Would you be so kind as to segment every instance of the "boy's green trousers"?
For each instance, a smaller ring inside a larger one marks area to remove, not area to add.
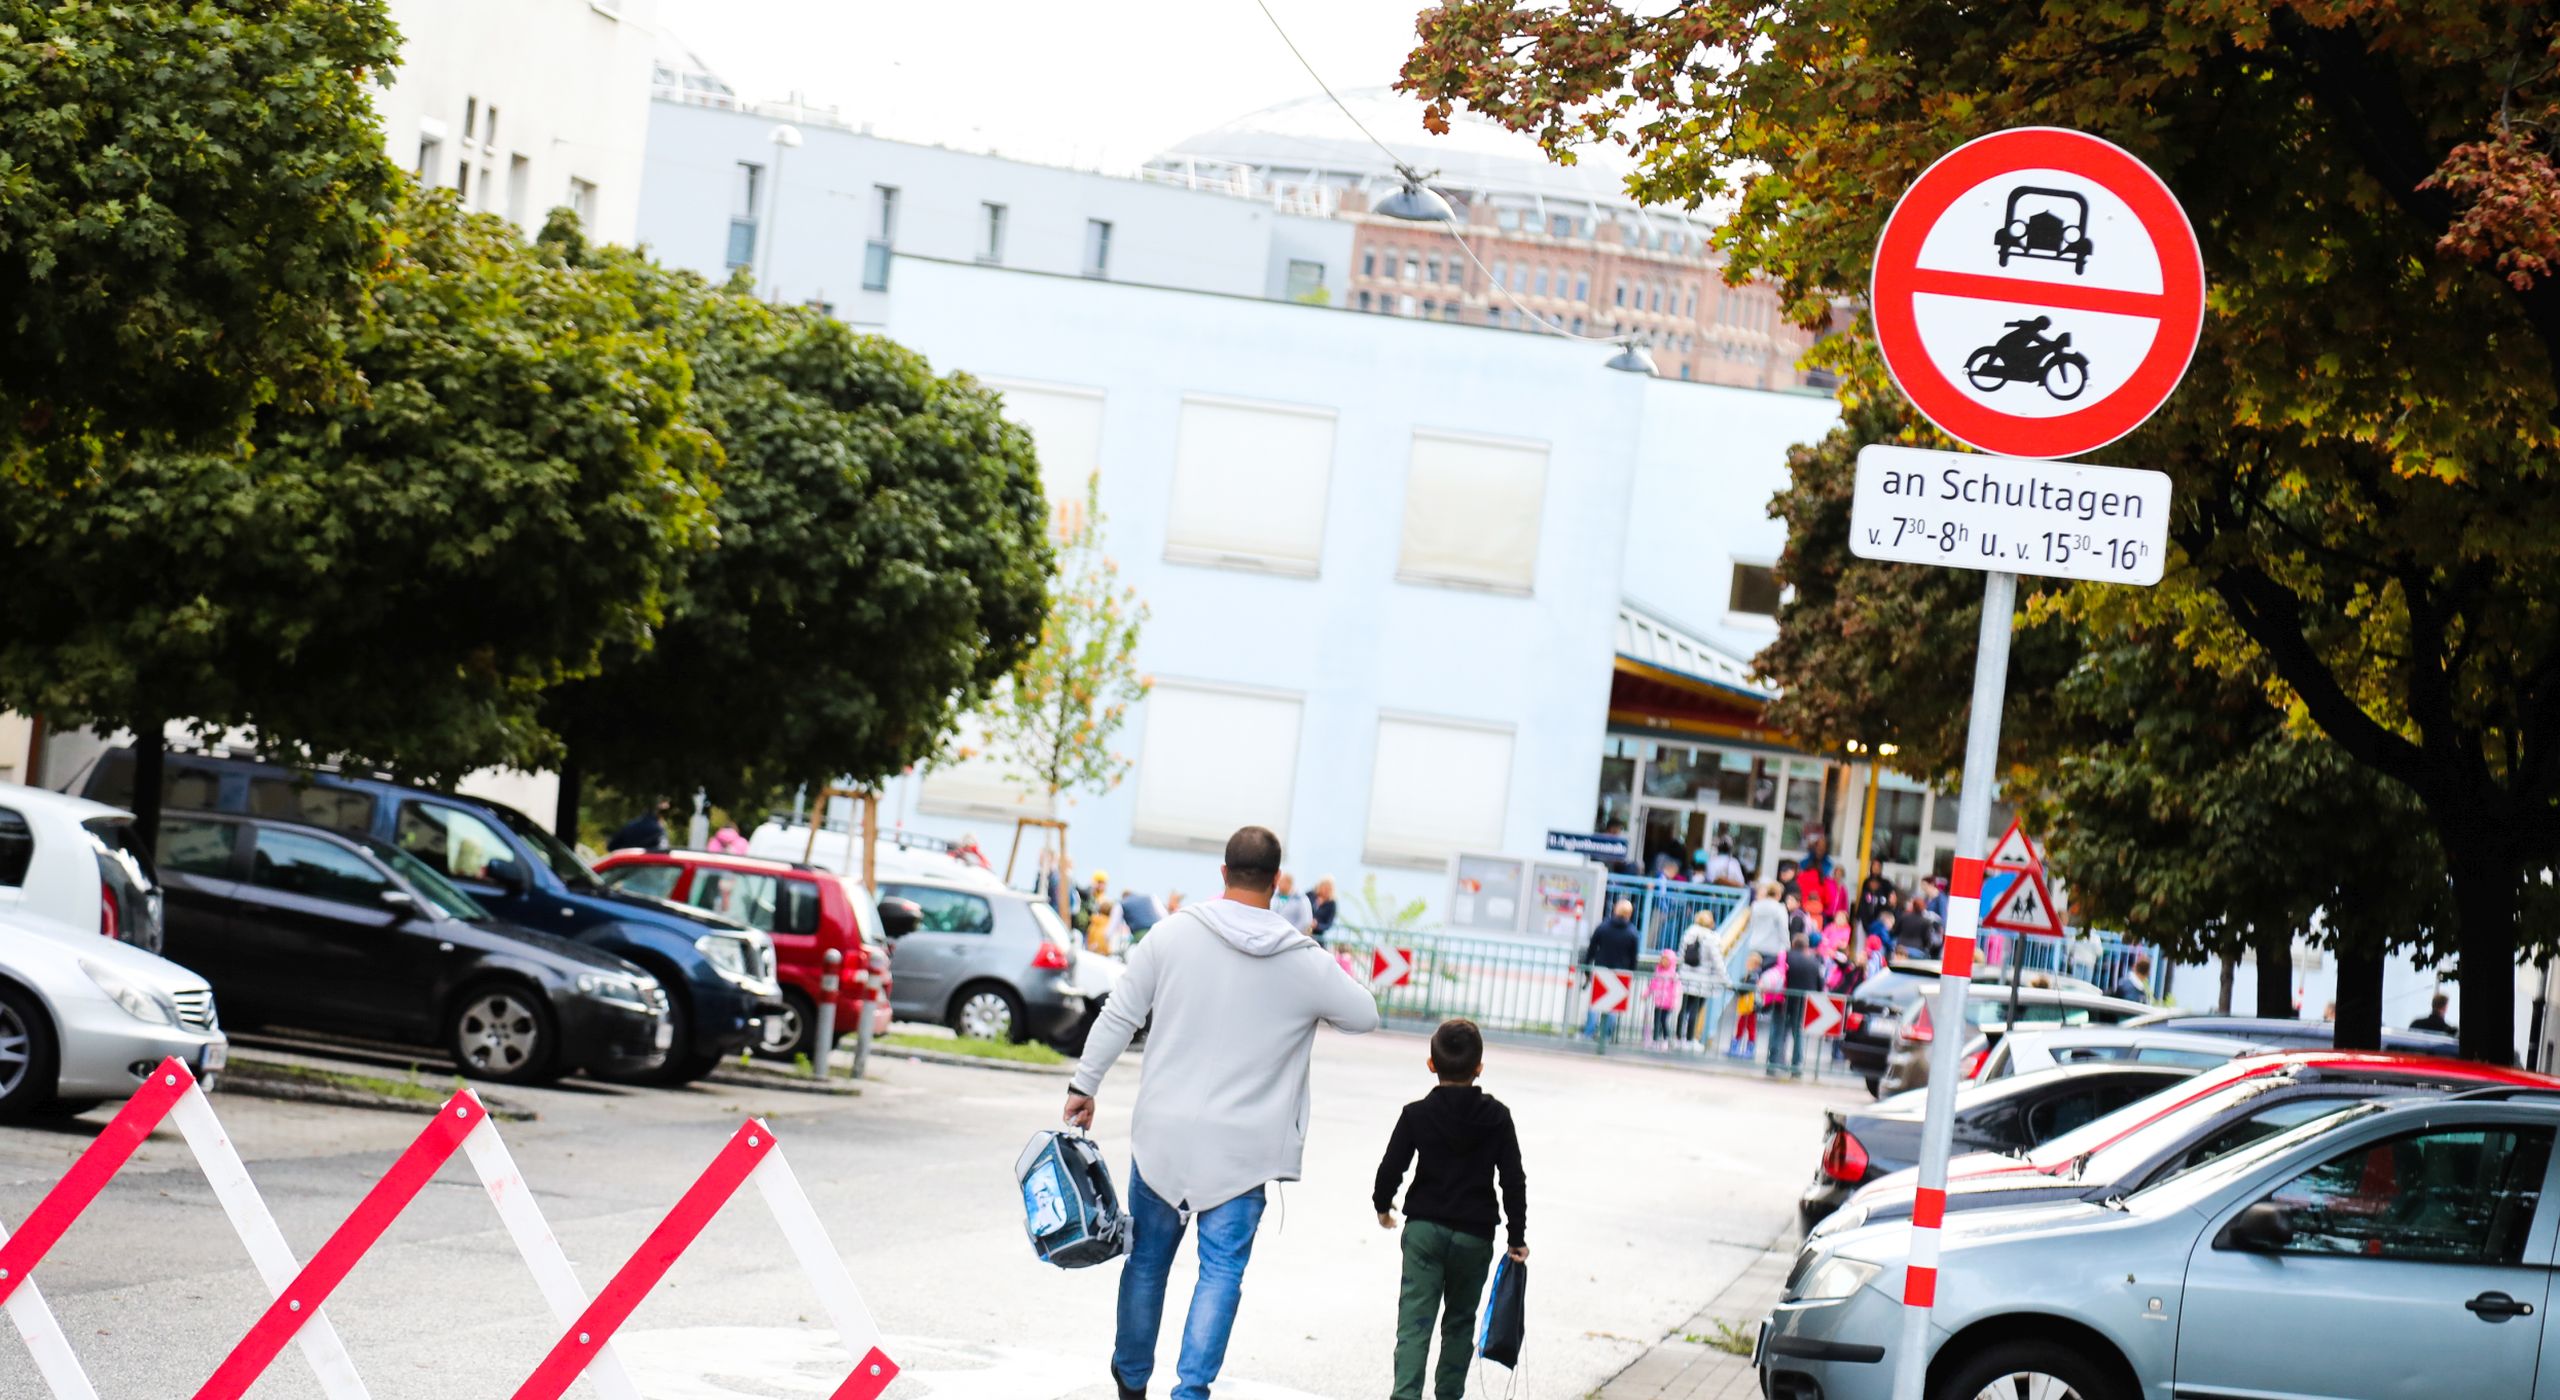
[[[1484,1283],[1494,1257],[1494,1242],[1429,1222],[1407,1219],[1402,1232],[1403,1267],[1395,1357],[1393,1400],[1424,1400],[1424,1379],[1435,1315],[1442,1340],[1436,1379],[1436,1400],[1463,1400],[1474,1347],[1475,1323]]]

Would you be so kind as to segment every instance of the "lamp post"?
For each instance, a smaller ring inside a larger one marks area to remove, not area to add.
[[[1862,891],[1864,880],[1875,870],[1873,839],[1876,806],[1879,793],[1880,759],[1898,753],[1898,745],[1887,743],[1872,746],[1852,739],[1845,747],[1852,755],[1866,755],[1869,777],[1862,814],[1862,826],[1859,848],[1859,887]]]

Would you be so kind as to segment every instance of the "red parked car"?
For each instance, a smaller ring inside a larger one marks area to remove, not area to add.
[[[677,850],[661,853],[631,851],[613,853],[595,865],[597,877],[619,891],[712,912],[767,932],[774,942],[786,1011],[765,1017],[756,1054],[784,1060],[815,1053],[816,1015],[826,950],[841,950],[835,1029],[840,1036],[854,1033],[867,1006],[875,1035],[889,1027],[890,954],[874,900],[856,881],[808,866],[742,855]]]

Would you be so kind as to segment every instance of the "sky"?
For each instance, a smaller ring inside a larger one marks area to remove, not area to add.
[[[658,25],[690,46],[744,98],[781,101],[794,93],[887,135],[1082,167],[1126,171],[1179,140],[1261,108],[1317,91],[1253,0],[750,0],[658,0]],[[1391,83],[1411,45],[1419,0],[1265,0],[1311,63],[1337,91]],[[1416,131],[1379,134],[1401,146]]]

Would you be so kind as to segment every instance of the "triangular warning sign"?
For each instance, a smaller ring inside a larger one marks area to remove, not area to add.
[[[2062,921],[2041,869],[2036,868],[2025,871],[2012,880],[1980,918],[1979,927],[2027,934],[2061,936],[2064,932]]]
[[[2042,867],[2041,854],[2024,832],[2020,823],[2015,820],[1991,850],[1985,861],[1986,869],[2040,872]]]

